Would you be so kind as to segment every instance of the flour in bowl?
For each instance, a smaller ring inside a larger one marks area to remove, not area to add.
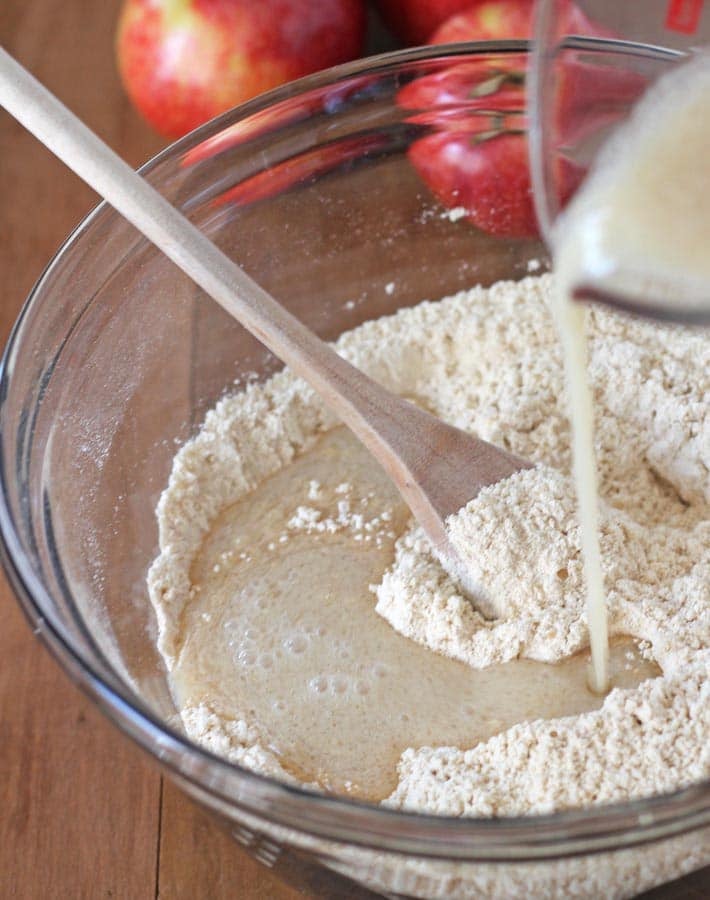
[[[160,628],[160,644],[188,735],[229,759],[276,777],[396,806],[457,815],[490,815],[543,812],[665,792],[710,775],[710,608],[709,353],[706,335],[594,311],[590,317],[591,380],[595,396],[602,513],[601,539],[612,635],[613,689],[605,699],[589,693],[585,681],[587,631],[560,348],[550,311],[552,278],[545,276],[476,289],[363,325],[338,340],[338,351],[381,383],[454,424],[538,464],[486,490],[448,523],[479,581],[494,591],[506,610],[496,622],[483,619],[446,576],[385,475],[305,384],[287,371],[219,402],[193,440],[180,450],[159,506],[160,554],[150,572],[149,585]]]

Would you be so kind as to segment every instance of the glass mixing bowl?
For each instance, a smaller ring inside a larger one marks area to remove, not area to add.
[[[72,234],[33,290],[8,344],[0,381],[0,522],[7,570],[32,626],[71,676],[118,727],[144,748],[183,789],[214,813],[239,842],[272,868],[305,882],[316,863],[333,873],[326,896],[343,896],[347,878],[382,894],[424,897],[626,896],[709,862],[710,783],[699,784],[665,797],[556,815],[478,820],[407,814],[289,787],[227,763],[189,741],[182,732],[155,643],[155,621],[146,590],[146,570],[158,551],[155,508],[177,447],[194,434],[205,413],[221,395],[248,379],[268,377],[281,364],[106,205],[100,205]],[[527,52],[525,43],[417,49],[365,60],[288,85],[219,118],[170,147],[142,169],[143,175],[275,296],[321,336],[330,339],[365,320],[473,285],[522,276],[544,264],[544,250],[536,239],[492,237],[463,222],[437,202],[408,161],[407,147],[436,124],[438,115],[414,115],[394,102],[399,89],[414,78],[464,61],[504,66]],[[476,114],[453,107],[445,115]]]

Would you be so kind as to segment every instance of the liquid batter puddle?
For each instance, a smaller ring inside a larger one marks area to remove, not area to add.
[[[574,715],[601,707],[603,698],[592,693],[586,685],[587,652],[554,665],[522,659],[480,670],[437,654],[396,633],[377,613],[370,585],[378,583],[394,557],[394,544],[410,515],[381,468],[348,431],[341,426],[318,438],[312,448],[219,515],[190,568],[193,595],[182,620],[182,641],[172,679],[180,707],[208,704],[223,719],[243,719],[257,727],[284,767],[303,781],[319,783],[324,789],[372,801],[384,800],[397,785],[396,766],[403,749],[431,746],[470,748],[519,722]],[[642,658],[632,638],[614,640],[610,652],[612,686],[629,688],[661,673],[657,665]]]

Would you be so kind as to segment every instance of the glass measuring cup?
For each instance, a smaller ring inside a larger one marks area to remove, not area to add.
[[[554,248],[570,217],[561,213],[556,180],[560,155],[571,158],[585,169],[593,168],[602,147],[609,160],[609,138],[615,133],[614,153],[623,153],[627,144],[625,128],[633,109],[654,83],[710,43],[710,10],[703,0],[642,0],[631,5],[601,0],[538,0],[535,51],[529,76],[530,148],[532,181],[537,214],[545,241]],[[658,318],[692,322],[710,322],[710,282],[696,280],[692,286],[671,281],[655,295],[645,271],[636,271],[621,252],[588,269],[588,275],[574,285],[573,296],[602,302]]]

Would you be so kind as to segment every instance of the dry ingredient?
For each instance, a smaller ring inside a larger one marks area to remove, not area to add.
[[[387,553],[393,561],[373,586],[378,614],[434,661],[433,650],[477,669],[516,659],[559,662],[584,647],[587,640],[578,528],[570,474],[570,448],[559,343],[550,315],[552,278],[544,276],[472,290],[364,325],[339,339],[338,351],[389,387],[457,425],[535,461],[539,466],[484,491],[449,523],[480,579],[505,600],[506,612],[497,622],[486,622],[454,587],[432,557],[425,539],[415,524],[406,525],[393,497],[372,515],[355,506],[366,499],[348,472],[325,490],[316,473],[303,473],[289,510],[282,505],[279,522],[266,523],[271,506],[254,508],[253,523],[265,523],[262,534],[242,533],[238,547],[221,525],[246,497],[258,498],[277,476],[282,498],[291,468],[309,455],[336,423],[310,389],[287,371],[220,402],[196,437],[179,452],[159,509],[161,550],[148,582],[160,625],[160,643],[181,703],[180,674],[187,661],[192,664],[189,702],[181,704],[187,733],[226,757],[286,780],[307,780],[274,750],[268,728],[246,708],[225,710],[222,678],[211,677],[194,643],[227,640],[224,610],[210,610],[210,578],[230,592],[241,565],[254,565],[253,557],[284,559],[284,573],[303,572],[288,552],[304,552],[302,541],[331,541],[336,569],[356,543],[366,545],[376,571]],[[710,775],[710,706],[706,679],[710,671],[710,490],[709,347],[703,333],[653,325],[595,310],[589,318],[592,386],[594,391],[601,500],[601,541],[612,635],[633,635],[664,675],[608,694],[601,709],[550,720],[526,715],[522,724],[494,723],[489,737],[461,745],[410,746],[402,755],[388,805],[456,814],[499,814],[546,811],[662,792]],[[253,646],[235,645],[227,669],[254,657],[251,675],[277,665],[284,646],[264,645],[264,627]],[[362,712],[376,714],[377,663],[371,659],[360,696]],[[313,686],[317,695],[354,697],[358,686],[331,678]],[[260,596],[249,577],[232,601],[255,603],[280,589],[270,581]],[[284,639],[316,640],[317,607],[313,620]],[[412,693],[405,670],[392,681]],[[283,629],[271,609],[265,621]],[[318,644],[323,652],[330,646],[325,633]]]

